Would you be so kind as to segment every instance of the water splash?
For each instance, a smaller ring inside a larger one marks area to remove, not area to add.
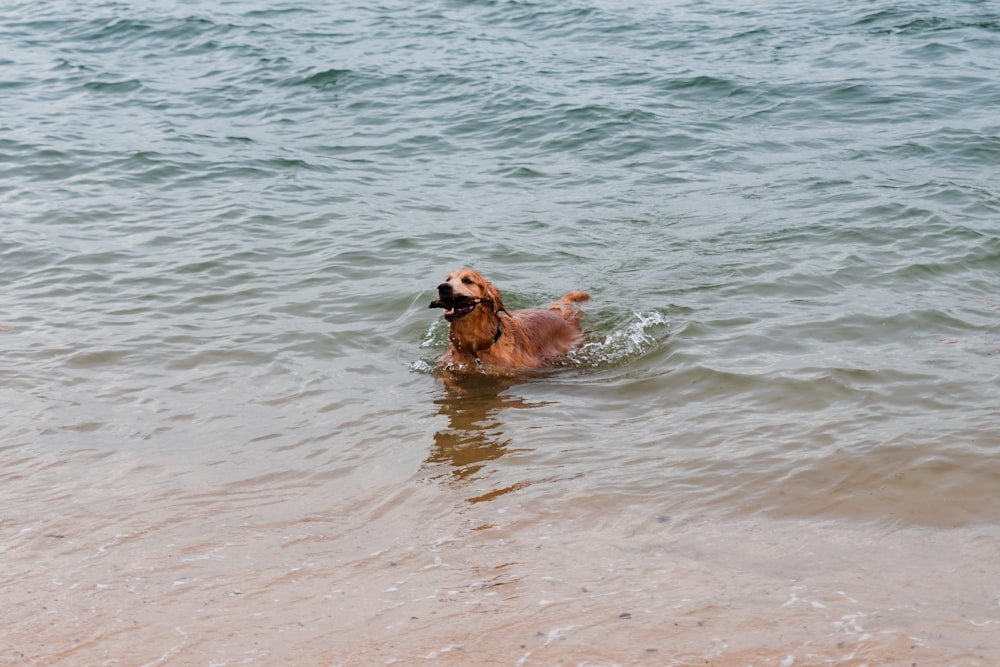
[[[582,366],[599,367],[620,365],[645,354],[658,346],[667,336],[666,328],[668,320],[666,315],[658,311],[634,312],[630,320],[606,333],[592,331],[588,336],[589,340],[568,356],[573,363]]]
[[[418,359],[410,363],[409,368],[412,371],[422,373],[433,373],[435,369],[429,362],[423,359]]]

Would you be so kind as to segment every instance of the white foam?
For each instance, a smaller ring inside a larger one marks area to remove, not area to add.
[[[660,339],[656,328],[669,324],[666,316],[658,311],[634,312],[632,318],[624,327],[616,329],[604,335],[603,340],[593,340],[583,345],[569,356],[581,364],[593,365],[615,364],[645,353],[657,345]]]

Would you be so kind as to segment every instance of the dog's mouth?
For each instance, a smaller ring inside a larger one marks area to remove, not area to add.
[[[444,309],[444,316],[446,320],[450,322],[458,319],[472,312],[480,301],[480,299],[467,297],[460,297],[456,298],[444,299],[440,298],[433,301],[429,304],[428,308],[440,308]]]

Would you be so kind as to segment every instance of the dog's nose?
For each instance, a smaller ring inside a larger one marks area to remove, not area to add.
[[[445,282],[438,285],[438,290],[440,294],[449,294],[452,292],[452,288],[451,283]]]

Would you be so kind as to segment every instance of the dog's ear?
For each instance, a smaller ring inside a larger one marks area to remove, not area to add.
[[[509,315],[509,313],[506,309],[503,304],[501,295],[498,289],[491,283],[487,281],[486,286],[486,295],[493,305],[493,309],[495,313],[503,312]]]

